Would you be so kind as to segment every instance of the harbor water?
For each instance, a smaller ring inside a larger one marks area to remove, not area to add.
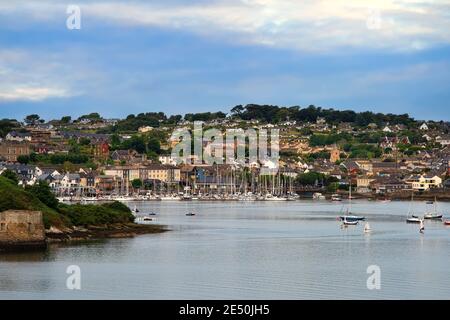
[[[420,234],[418,225],[405,223],[410,202],[382,202],[359,200],[353,201],[353,213],[365,216],[372,229],[371,233],[364,233],[364,224],[342,228],[337,218],[346,202],[304,201],[223,202],[181,201],[128,202],[129,208],[137,207],[141,214],[156,213],[153,223],[168,225],[170,232],[138,236],[134,238],[112,239],[73,245],[53,245],[45,252],[0,254],[0,299],[450,299],[450,229],[440,221],[425,221],[425,234]],[[68,276],[67,267],[77,265],[81,272],[81,290],[69,290],[66,285]],[[370,266],[379,267],[379,289],[368,288]],[[414,214],[423,215],[427,208],[425,202],[414,202]],[[450,220],[450,203],[440,203],[437,208]],[[185,216],[192,211],[196,216]]]

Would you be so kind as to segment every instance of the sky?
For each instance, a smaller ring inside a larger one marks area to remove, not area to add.
[[[69,115],[73,117],[96,111],[108,118],[116,118],[143,112],[164,112],[169,115],[221,110],[227,112],[235,105],[252,103],[307,107],[312,104],[326,108],[408,114],[419,120],[450,120],[450,0],[346,0],[166,0],[144,1],[51,0],[22,1],[0,0],[0,118],[23,119],[27,114],[36,113],[47,120]],[[70,29],[66,25],[74,22],[70,4],[80,8],[80,29]]]

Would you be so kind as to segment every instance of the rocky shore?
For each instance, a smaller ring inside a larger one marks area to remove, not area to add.
[[[60,228],[52,227],[46,231],[46,237],[47,243],[72,242],[83,241],[107,239],[108,238],[130,238],[137,235],[159,233],[170,231],[165,226],[150,224],[142,224],[128,223],[126,224],[119,224],[99,226],[95,226],[64,228]]]

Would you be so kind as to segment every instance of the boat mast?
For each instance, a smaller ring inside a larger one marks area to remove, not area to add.
[[[349,213],[351,213],[352,209],[352,180],[351,182],[352,178],[350,173],[350,178],[349,185],[350,183],[349,192]]]

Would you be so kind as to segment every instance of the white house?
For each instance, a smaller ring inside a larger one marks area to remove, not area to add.
[[[444,135],[436,137],[436,142],[442,145],[442,146],[446,146],[450,145],[450,135]]]
[[[429,129],[428,125],[424,122],[419,128],[419,130],[421,130],[425,131],[429,130]]]
[[[12,131],[7,134],[5,138],[8,141],[15,141],[19,142],[30,141],[32,140],[32,136],[31,135],[29,132],[22,132]]]
[[[416,175],[410,177],[406,179],[406,183],[410,184],[413,190],[421,191],[425,191],[436,188],[441,188],[442,186],[442,179],[439,177],[435,175]]]
[[[42,169],[38,167],[36,167],[36,175],[37,177],[41,176],[45,174],[52,175],[50,176],[54,177],[62,174],[55,169]]]
[[[80,179],[81,179],[79,174],[71,174],[67,173],[62,179],[61,182],[61,186],[64,187],[68,188],[73,187],[78,187],[80,183]]]
[[[384,127],[383,132],[394,132],[388,127],[390,126],[385,126],[385,129]]]

